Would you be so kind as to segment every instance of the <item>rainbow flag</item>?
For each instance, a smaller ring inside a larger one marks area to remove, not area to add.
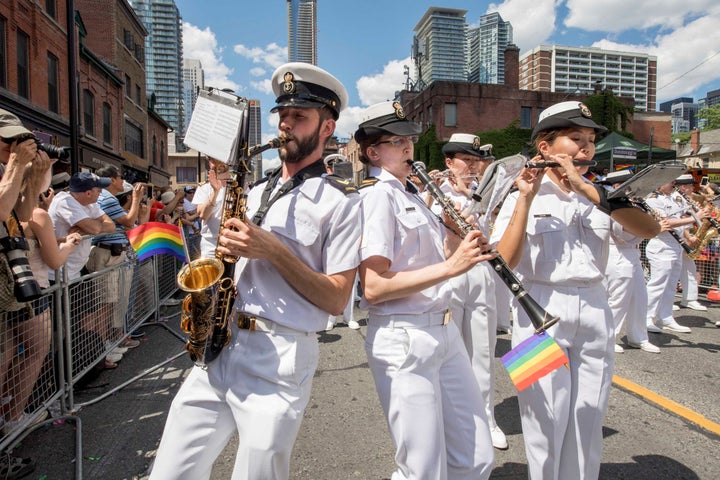
[[[595,173],[591,172],[589,172],[585,174],[585,178],[594,183],[598,181],[598,177]]]
[[[522,391],[542,377],[567,363],[568,357],[553,338],[544,331],[540,334],[535,334],[518,345],[502,357],[502,361],[518,391]]]
[[[632,164],[628,164],[630,163],[626,164],[615,164],[614,167],[615,167],[615,171],[626,170],[632,170],[634,173],[635,166]]]
[[[177,225],[160,222],[147,222],[127,231],[127,235],[131,245],[136,252],[139,261],[158,254],[171,254],[185,263],[186,259],[183,247],[182,233]]]

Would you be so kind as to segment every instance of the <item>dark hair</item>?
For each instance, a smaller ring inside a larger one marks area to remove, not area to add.
[[[120,170],[116,166],[112,165],[108,165],[100,168],[94,173],[100,177],[105,177],[114,178],[120,175]]]
[[[538,147],[541,142],[545,141],[550,144],[551,144],[565,131],[569,129],[565,128],[557,128],[555,129],[549,129],[538,132],[533,142],[533,146],[536,153],[540,153]]]
[[[371,147],[379,141],[382,135],[376,135],[372,136],[368,136],[364,138],[359,142],[360,150],[359,160],[364,164],[371,164],[370,160],[366,155],[367,148]]]

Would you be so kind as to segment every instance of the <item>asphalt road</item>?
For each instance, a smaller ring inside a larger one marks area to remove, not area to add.
[[[694,329],[690,334],[651,334],[651,340],[662,348],[659,356],[631,349],[616,357],[616,375],[624,387],[614,385],[604,429],[604,451],[600,479],[703,479],[714,480],[720,477],[720,383],[718,379],[718,356],[720,349],[720,329],[713,325],[720,317],[720,303],[711,307],[702,313],[684,309],[676,313],[677,321]],[[192,366],[186,354],[107,397],[74,412],[81,422],[70,419],[45,426],[31,433],[13,452],[37,460],[36,471],[26,479],[73,479],[81,456],[82,479],[145,479],[155,453],[172,397]],[[343,324],[318,336],[321,343],[321,362],[314,379],[313,392],[293,454],[291,479],[389,479],[394,468],[392,446],[368,369],[363,346],[366,329],[363,321],[361,330],[350,330]],[[75,403],[87,402],[142,371],[183,351],[182,342],[164,327],[145,326],[146,335],[140,347],[126,354],[118,369],[104,372],[89,388],[75,392]],[[510,449],[497,452],[492,479],[517,479],[528,478],[515,390],[498,360],[497,364],[496,419],[507,435]],[[229,479],[234,461],[233,449],[237,439],[233,439],[214,466],[212,480]],[[498,357],[510,349],[509,335],[498,335]],[[170,317],[167,327],[177,329],[177,307],[171,307],[163,313]],[[76,455],[76,441],[81,441],[81,455]],[[357,318],[363,318],[363,312],[357,310]]]

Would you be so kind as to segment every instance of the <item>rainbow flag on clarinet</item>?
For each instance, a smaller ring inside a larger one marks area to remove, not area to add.
[[[160,222],[147,222],[131,229],[126,232],[131,245],[136,252],[139,261],[158,254],[169,254],[174,256],[183,262],[187,261],[184,253],[182,235],[180,228],[176,225]]]
[[[544,331],[533,335],[518,345],[502,357],[502,362],[519,392],[523,390],[544,376],[569,362],[568,358],[557,342]]]

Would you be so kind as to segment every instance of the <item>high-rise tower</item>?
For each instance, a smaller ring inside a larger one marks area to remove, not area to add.
[[[184,112],[184,131],[187,131],[196,102],[199,90],[204,88],[204,73],[200,60],[194,59],[183,59],[183,90]]]
[[[178,9],[173,0],[134,0],[132,4],[137,15],[143,23],[148,32],[145,42],[147,95],[154,98],[153,110],[169,123],[175,131],[176,145],[181,148],[185,130],[184,120],[182,62],[183,55],[182,46],[182,19]]]
[[[513,33],[511,24],[504,21],[497,11],[489,14],[481,16],[479,26],[470,30],[468,34],[468,80],[474,82],[496,84],[503,84],[505,66],[504,61],[504,53],[507,46],[513,42]]]
[[[465,19],[466,10],[434,7],[430,7],[425,13],[414,29],[415,34],[412,51],[412,57],[416,64],[418,75],[417,86],[426,86],[437,80],[458,81],[466,81],[466,35],[467,25]]]
[[[317,65],[317,4],[316,0],[287,0],[288,24],[288,61],[293,62],[303,62]]]

